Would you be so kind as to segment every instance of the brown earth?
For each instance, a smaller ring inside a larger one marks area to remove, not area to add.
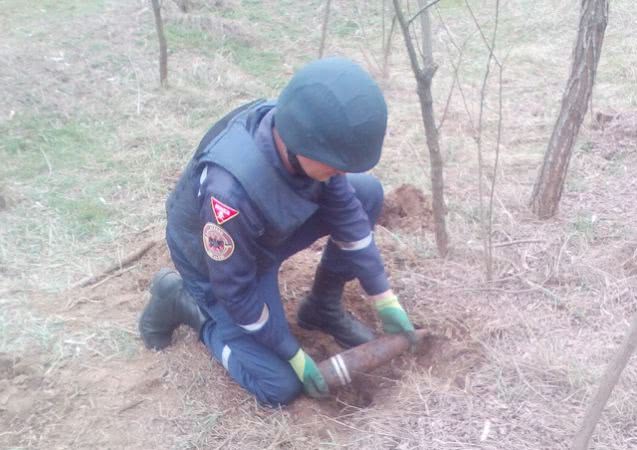
[[[271,412],[255,405],[251,396],[231,380],[220,364],[210,358],[207,350],[190,330],[181,327],[174,335],[173,346],[162,352],[142,350],[143,345],[137,336],[136,319],[147,299],[147,285],[157,269],[171,265],[164,243],[152,249],[129,270],[125,268],[88,287],[68,291],[59,296],[42,296],[33,302],[39,313],[73,322],[65,330],[67,344],[74,348],[75,357],[60,359],[60,365],[42,365],[43,356],[37,354],[14,357],[0,354],[0,416],[12,429],[25,431],[0,440],[7,445],[40,445],[38,433],[47,428],[47,441],[61,447],[128,447],[143,448],[152,443],[164,447],[153,439],[180,434],[179,415],[185,398],[196,391],[197,403],[203,410],[208,405],[223,405],[225,420],[232,420],[234,412],[249,403],[256,414],[267,418]],[[390,402],[405,369],[419,366],[462,388],[466,372],[480,362],[478,347],[462,341],[468,338],[467,333],[442,334],[428,338],[420,350],[396,359],[391,363],[355,380],[352,385],[340,389],[327,400],[317,401],[301,397],[287,408],[290,420],[299,426],[312,421],[317,415],[334,418],[333,427],[324,429],[325,438],[343,431],[336,418],[365,408]],[[296,325],[294,317],[298,302],[308,291],[319,259],[323,242],[319,241],[310,248],[294,256],[282,266],[280,277],[281,292],[292,330],[308,353],[318,361],[342,351],[332,338],[320,332],[304,330]],[[413,187],[401,186],[399,197],[392,192],[387,196],[386,209],[399,212],[394,223],[389,215],[383,219],[384,226],[394,230],[427,220],[424,195]],[[355,283],[349,283],[345,296],[346,306],[355,316],[379,329],[375,315]],[[73,335],[97,321],[118,325],[119,336],[106,336],[101,340],[104,348],[85,345],[89,338],[74,340]],[[104,358],[105,349],[123,335],[137,342],[129,357]],[[136,239],[137,243],[153,237],[147,232]],[[59,312],[59,304],[66,306]],[[387,266],[391,273],[392,261]]]
[[[386,195],[383,211],[378,221],[378,224],[389,229],[399,229],[403,231],[414,232],[420,232],[431,229],[433,225],[431,198],[427,196],[419,189],[412,185],[407,184],[403,184]]]
[[[612,160],[632,152],[637,152],[635,144],[637,140],[637,112],[631,111],[625,111],[620,113],[604,113],[598,112],[595,116],[595,127],[600,131],[594,135],[591,144],[592,148],[607,160]]]

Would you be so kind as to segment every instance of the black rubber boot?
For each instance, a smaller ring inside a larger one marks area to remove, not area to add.
[[[139,321],[139,331],[146,347],[150,349],[160,350],[170,345],[173,331],[181,324],[186,324],[199,333],[207,319],[201,311],[195,301],[183,286],[183,281],[181,277],[175,270],[163,268],[152,279],[150,289],[151,297],[142,314]]]
[[[311,293],[301,302],[297,316],[299,326],[306,329],[317,329],[333,336],[339,345],[348,348],[357,346],[374,339],[374,335],[371,329],[343,309],[342,298],[345,282],[341,277],[319,266],[317,270]]]

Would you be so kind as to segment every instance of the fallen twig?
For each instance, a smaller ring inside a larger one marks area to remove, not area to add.
[[[141,400],[134,401],[125,406],[118,411],[119,415],[120,414],[126,411],[134,408],[144,402],[144,399],[139,399]]]
[[[129,271],[134,269],[138,265],[132,265],[130,266],[122,269],[105,277],[99,281],[91,285],[90,290],[95,289],[115,277],[120,276]]]
[[[99,274],[88,277],[78,282],[71,286],[72,290],[74,288],[90,286],[99,282],[114,272],[124,269],[145,255],[149,250],[162,241],[162,239],[154,239],[148,242],[139,249],[130,254],[123,259],[112,265]]]
[[[532,239],[528,239],[526,240],[521,240],[504,242],[493,244],[494,249],[495,248],[499,248],[509,246],[520,245],[524,244],[545,243],[545,241],[544,240]]]

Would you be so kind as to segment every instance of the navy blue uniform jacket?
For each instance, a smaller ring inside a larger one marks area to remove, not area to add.
[[[196,298],[204,310],[220,301],[236,325],[285,359],[289,359],[298,350],[299,345],[287,326],[281,326],[285,318],[269,314],[267,303],[281,300],[277,293],[277,299],[266,299],[260,287],[260,274],[278,267],[276,248],[282,244],[280,237],[274,240],[270,222],[264,218],[273,216],[267,198],[271,193],[265,193],[266,201],[256,202],[247,189],[232,173],[214,162],[214,157],[201,164],[190,163],[180,181],[183,190],[193,195],[173,195],[172,202],[183,204],[168,209],[167,241],[174,257],[188,262],[195,278],[209,282],[211,287],[205,298]],[[254,144],[254,151],[260,152],[282,181],[301,197],[316,206],[316,212],[328,226],[330,238],[335,245],[348,250],[340,252],[348,268],[348,278],[357,278],[369,296],[384,292],[389,286],[380,254],[373,240],[370,222],[345,175],[336,175],[324,183],[287,172],[276,149],[272,131],[276,114],[275,102],[271,102],[249,107],[240,114],[248,117],[247,124],[242,125]],[[232,133],[220,133],[217,141],[209,139],[199,147],[204,152],[213,152],[221,139],[232,139]],[[192,246],[192,242],[198,242],[199,250],[181,251],[183,247]],[[232,149],[233,142],[224,142],[223,148]],[[195,210],[197,226],[184,226],[185,223],[194,223]],[[247,180],[242,183],[260,183],[264,180]],[[232,119],[225,128],[232,126]]]

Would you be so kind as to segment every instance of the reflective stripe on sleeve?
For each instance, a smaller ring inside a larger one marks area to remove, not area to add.
[[[354,251],[363,249],[367,247],[372,243],[373,239],[373,233],[371,233],[363,239],[357,241],[351,242],[338,241],[332,238],[330,238],[333,243],[338,246],[341,250],[348,251]]]
[[[202,171],[200,178],[200,184],[198,192],[198,196],[202,196],[201,189],[203,185],[206,180],[207,176],[208,166],[206,165]]]
[[[269,309],[265,303],[260,317],[257,321],[250,324],[244,325],[239,325],[240,327],[249,332],[254,332],[258,331],[264,327],[269,318]]]

